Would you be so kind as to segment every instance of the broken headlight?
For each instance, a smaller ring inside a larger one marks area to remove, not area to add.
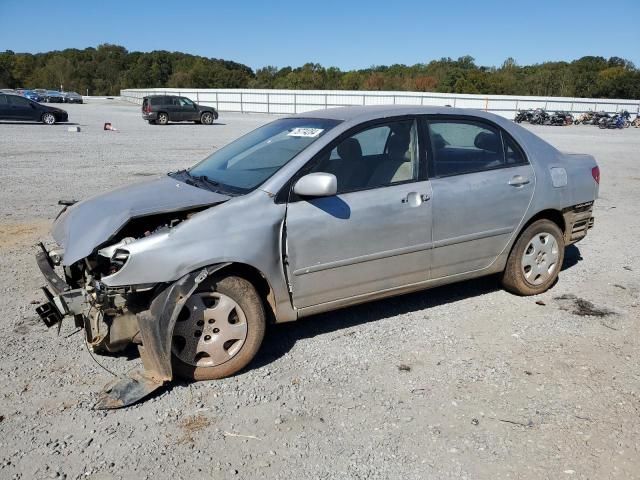
[[[127,260],[129,256],[129,251],[122,249],[117,249],[111,258],[110,266],[111,266],[110,270],[110,274],[116,273],[118,271],[123,267]]]

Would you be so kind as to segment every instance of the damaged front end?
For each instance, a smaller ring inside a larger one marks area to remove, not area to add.
[[[132,343],[138,344],[144,370],[130,372],[127,377],[108,384],[99,397],[96,408],[105,409],[121,408],[132,404],[147,396],[172,379],[171,356],[171,334],[177,318],[186,301],[200,283],[225,264],[208,267],[186,275],[177,281],[170,284],[132,286],[123,288],[108,288],[99,279],[87,274],[82,285],[68,273],[74,269],[65,268],[66,280],[62,279],[55,271],[55,258],[60,254],[58,250],[48,251],[41,243],[40,250],[36,255],[37,262],[48,284],[42,288],[48,301],[36,308],[37,313],[48,327],[61,324],[65,317],[73,318],[76,327],[84,329],[87,343],[94,352],[119,352]],[[112,258],[119,256],[117,248]]]
[[[136,191],[130,197],[143,199],[138,205],[138,211],[147,215],[131,217],[136,211],[135,201],[124,210],[129,216],[123,218],[121,209],[109,213],[109,209],[120,206],[107,196],[100,196],[65,208],[57,218],[53,228],[53,236],[60,246],[49,250],[41,243],[35,259],[48,285],[42,288],[47,300],[35,310],[48,328],[60,324],[68,318],[73,320],[75,326],[84,330],[87,344],[95,353],[113,353],[122,351],[132,343],[138,345],[144,367],[143,371],[131,372],[128,376],[105,388],[99,398],[96,408],[119,408],[135,403],[171,380],[171,333],[184,296],[218,268],[202,268],[175,281],[129,285],[108,285],[104,280],[114,276],[126,265],[130,255],[128,248],[140,241],[155,241],[169,234],[175,227],[195,214],[226,199],[211,192],[205,203],[199,190],[192,198],[178,197],[178,201],[169,206],[163,198],[165,208],[179,207],[171,211],[151,212],[142,202],[149,204],[153,198],[139,196]],[[99,243],[90,248],[87,242],[88,237]],[[93,217],[94,225],[86,223],[88,217]],[[160,187],[167,184],[164,180],[158,183]]]

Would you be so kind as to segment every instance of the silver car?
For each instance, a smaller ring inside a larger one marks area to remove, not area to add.
[[[593,156],[564,154],[515,123],[483,111],[432,107],[382,106],[329,109],[278,119],[234,141],[191,168],[102,194],[63,208],[51,230],[57,246],[39,251],[36,258],[49,286],[43,289],[49,300],[37,310],[47,325],[55,325],[68,316],[84,329],[93,351],[118,352],[132,342],[137,343],[145,369],[105,388],[97,405],[102,408],[115,408],[133,403],[177,376],[189,379],[214,379],[232,375],[247,366],[261,346],[267,322],[285,322],[355,304],[500,272],[504,288],[518,295],[535,295],[549,289],[558,277],[566,246],[584,238],[593,223],[592,212],[599,185],[599,170]]]

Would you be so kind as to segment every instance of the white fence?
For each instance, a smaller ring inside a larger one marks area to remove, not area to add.
[[[215,107],[219,111],[254,113],[289,114],[342,106],[365,105],[424,105],[482,109],[507,117],[512,118],[517,110],[541,108],[552,111],[559,110],[580,113],[591,110],[612,113],[624,110],[637,114],[640,110],[640,100],[604,99],[571,98],[567,97],[541,97],[453,94],[413,92],[297,90],[237,89],[199,89],[153,88],[151,89],[131,89],[121,90],[120,95],[122,99],[141,104],[143,96],[163,94],[173,94],[185,96],[198,103]]]

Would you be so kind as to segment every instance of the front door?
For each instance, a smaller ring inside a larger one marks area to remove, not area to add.
[[[534,172],[522,150],[508,134],[492,124],[475,119],[449,119],[443,117],[429,119],[428,126],[431,148],[429,165],[432,188],[433,234],[432,279],[481,270],[490,266],[505,248],[525,215],[533,195],[535,182]]]
[[[193,101],[185,97],[180,97],[179,100],[180,105],[180,109],[181,121],[194,121],[199,119],[197,108]]]
[[[426,281],[429,275],[429,251],[431,244],[431,187],[427,180],[419,153],[416,120],[406,119],[371,125],[344,137],[317,156],[308,172],[326,172],[336,175],[338,182],[338,195],[324,198],[292,198],[288,206],[286,222],[286,252],[288,264],[288,275],[295,307],[302,308],[359,296]]]
[[[39,112],[35,110],[30,101],[23,97],[15,95],[7,95],[9,110],[9,117],[18,120],[39,120]]]

